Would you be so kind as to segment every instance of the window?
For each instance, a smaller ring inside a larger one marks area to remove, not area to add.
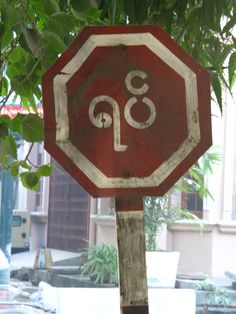
[[[12,226],[15,226],[20,227],[21,225],[21,216],[15,215],[13,215],[12,222]]]
[[[197,191],[192,190],[190,191],[182,191],[181,196],[181,206],[189,211],[198,217],[201,218],[203,217],[203,199],[201,198],[200,197]],[[185,179],[190,179],[190,177],[188,173],[184,175]],[[193,180],[192,177],[191,180]]]

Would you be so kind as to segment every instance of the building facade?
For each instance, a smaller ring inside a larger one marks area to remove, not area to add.
[[[180,221],[172,224],[165,228],[159,236],[160,249],[180,252],[180,256],[178,272],[182,274],[196,275],[205,274],[218,277],[224,276],[225,271],[230,271],[236,274],[236,252],[234,249],[236,241],[236,156],[236,107],[231,95],[226,95],[223,115],[219,110],[218,106],[213,103],[212,108],[212,121],[213,143],[215,149],[221,156],[221,161],[214,166],[212,173],[205,178],[208,187],[212,195],[201,201],[196,193],[188,192],[178,192],[172,196],[176,204],[185,205],[187,209],[196,214],[201,220],[201,225],[191,221]],[[114,202],[110,199],[100,199],[98,210],[99,215],[91,216],[96,225],[97,243],[106,242],[114,245],[116,241],[115,228],[115,219],[106,214],[114,207]]]
[[[160,236],[160,248],[168,250],[180,251],[179,273],[190,274],[197,274],[204,273],[214,276],[223,276],[225,271],[236,272],[236,252],[234,248],[236,239],[236,107],[230,95],[226,95],[223,115],[217,106],[213,104],[212,109],[212,119],[213,141],[215,147],[222,157],[221,162],[214,166],[213,173],[206,178],[208,187],[213,197],[209,197],[201,201],[196,194],[184,192],[175,193],[172,197],[175,203],[185,206],[199,217],[202,221],[201,225],[197,224],[192,221],[185,221],[177,222],[165,228]],[[14,203],[14,210],[24,210],[30,212],[31,220],[31,227],[30,248],[33,249],[45,246],[65,250],[78,251],[92,243],[98,244],[103,243],[108,243],[116,246],[116,232],[114,200],[109,198],[94,199],[57,164],[53,161],[43,148],[43,143],[35,144],[30,156],[32,163],[38,164],[52,162],[55,167],[51,178],[44,177],[37,192],[27,191],[19,182],[15,182]],[[18,149],[19,153],[24,157],[27,153],[30,145],[25,142],[21,142]]]

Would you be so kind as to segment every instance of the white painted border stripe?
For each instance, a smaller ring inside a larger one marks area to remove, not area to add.
[[[91,35],[77,53],[62,70],[63,74],[56,75],[53,82],[54,88],[56,129],[56,143],[63,151],[88,178],[99,188],[124,188],[151,187],[160,185],[200,142],[200,133],[198,109],[197,84],[196,74],[150,33],[138,33],[136,34],[117,34]],[[87,59],[88,57],[96,47],[117,46],[119,45],[134,46],[144,45],[161,59],[185,80],[185,85],[186,93],[188,136],[178,149],[177,151],[173,153],[167,161],[166,161],[149,176],[144,178],[138,178],[134,177],[128,178],[109,178],[103,173],[82,154],[68,139],[69,135],[68,106],[66,90],[66,84],[70,78],[74,75]]]

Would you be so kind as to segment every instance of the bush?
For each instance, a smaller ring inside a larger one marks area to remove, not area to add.
[[[88,275],[93,282],[97,283],[116,284],[118,283],[117,266],[117,252],[114,247],[110,245],[103,244],[98,246],[91,245],[88,250],[88,261],[84,264],[83,269],[82,275]]]

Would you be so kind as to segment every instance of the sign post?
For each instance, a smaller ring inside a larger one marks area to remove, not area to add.
[[[120,297],[122,312],[124,314],[148,314],[148,299],[147,278],[146,273],[145,250],[144,217],[143,204],[143,197],[122,197],[120,198],[115,198],[116,210],[117,236],[118,246],[119,267]]]
[[[43,96],[45,123],[45,149],[94,197],[115,196],[118,234],[121,306],[123,314],[148,313],[148,304],[145,257],[145,244],[142,196],[147,195],[163,195],[211,145],[210,86],[208,73],[187,54],[163,31],[157,26],[137,26],[86,27],[57,61],[43,76]]]

